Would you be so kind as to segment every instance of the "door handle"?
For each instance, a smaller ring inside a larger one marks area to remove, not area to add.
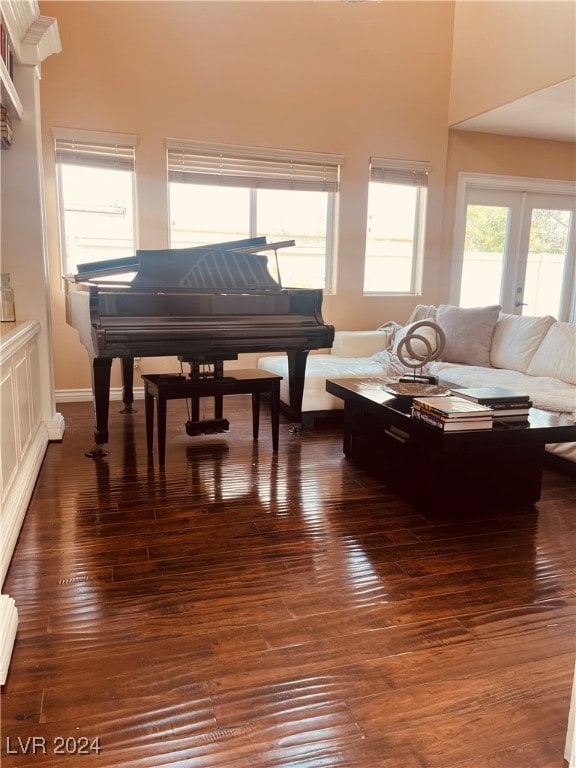
[[[526,306],[527,304],[528,303],[517,301],[515,303],[515,307]]]

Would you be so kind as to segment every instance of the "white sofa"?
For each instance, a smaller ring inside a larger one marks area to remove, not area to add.
[[[395,382],[402,373],[411,372],[402,365],[395,352],[399,342],[413,323],[427,318],[439,323],[448,338],[441,359],[428,364],[424,371],[463,387],[497,385],[529,394],[535,407],[560,414],[567,423],[574,423],[576,414],[576,325],[556,321],[552,316],[538,317],[509,315],[501,312],[499,307],[465,309],[442,304],[438,307],[418,305],[404,327],[392,322],[375,331],[336,332],[333,347],[329,353],[308,355],[302,409],[302,426],[311,426],[317,417],[343,408],[343,401],[326,393],[325,384],[327,378],[367,377],[376,376]],[[282,375],[281,398],[283,403],[289,404],[287,366],[287,358],[283,355],[260,357],[258,364],[262,369]],[[576,443],[547,445],[549,453],[576,463]]]

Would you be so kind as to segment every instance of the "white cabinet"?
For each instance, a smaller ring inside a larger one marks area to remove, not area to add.
[[[3,583],[48,442],[48,431],[41,418],[40,405],[40,381],[37,375],[39,355],[38,343],[40,328],[38,321],[30,321],[16,326],[0,338],[1,473],[0,477],[1,495],[0,520],[0,585]]]
[[[0,588],[4,581],[48,443],[48,430],[41,417],[40,398],[40,379],[38,375],[40,326],[39,321],[31,321],[19,324],[11,324],[8,330],[3,326],[0,341],[0,434],[1,438],[0,461]],[[0,684],[4,683],[7,673],[18,622],[15,602],[7,595],[0,595]]]

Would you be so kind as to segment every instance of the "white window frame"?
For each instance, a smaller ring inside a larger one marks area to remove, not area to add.
[[[422,291],[422,281],[428,198],[428,183],[429,175],[432,170],[432,164],[427,161],[416,161],[379,157],[370,157],[369,184],[382,182],[397,184],[403,186],[417,186],[419,190],[416,215],[414,225],[414,234],[410,285],[406,291],[369,291],[363,288],[363,295],[368,296],[399,295],[419,295]],[[367,261],[368,232],[366,227],[366,241],[364,259],[364,269]]]
[[[250,189],[250,215],[248,237],[258,236],[255,203],[257,189],[277,189],[311,191],[327,192],[325,274],[325,293],[332,293],[335,271],[336,249],[335,229],[337,217],[337,203],[340,179],[340,169],[344,162],[343,156],[332,154],[225,144],[170,138],[165,138],[168,182],[175,181],[203,184],[244,187]],[[168,240],[172,239],[168,231]]]
[[[116,133],[66,128],[53,128],[53,135],[55,154],[60,250],[62,275],[67,273],[67,256],[65,238],[65,229],[64,206],[62,194],[61,164],[76,155],[78,163],[93,167],[105,167],[113,169],[126,169],[132,172],[132,189],[134,254],[138,246],[137,207],[135,161],[135,152],[139,137],[133,134]]]
[[[534,194],[563,195],[573,198],[576,194],[576,184],[571,181],[543,179],[531,177],[501,176],[492,174],[482,174],[461,172],[458,176],[455,211],[454,231],[449,302],[455,305],[459,302],[463,263],[466,223],[467,200],[468,192],[474,189],[497,193],[503,191]],[[563,294],[559,316],[572,322],[576,322],[576,266],[574,232],[573,228],[572,237],[568,244],[568,258],[564,279]],[[514,251],[518,246],[512,243],[511,246]],[[504,267],[511,268],[509,264]]]

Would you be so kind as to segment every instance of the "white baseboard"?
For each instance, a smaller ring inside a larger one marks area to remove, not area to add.
[[[91,402],[93,399],[93,394],[91,389],[60,389],[55,392],[56,403],[75,402]],[[110,389],[110,401],[122,401],[122,387],[114,387]],[[144,399],[144,387],[136,387],[133,391],[135,400]]]
[[[576,664],[575,667],[568,721],[568,727],[565,748],[565,752],[564,756],[569,765],[569,768],[576,768]]]

